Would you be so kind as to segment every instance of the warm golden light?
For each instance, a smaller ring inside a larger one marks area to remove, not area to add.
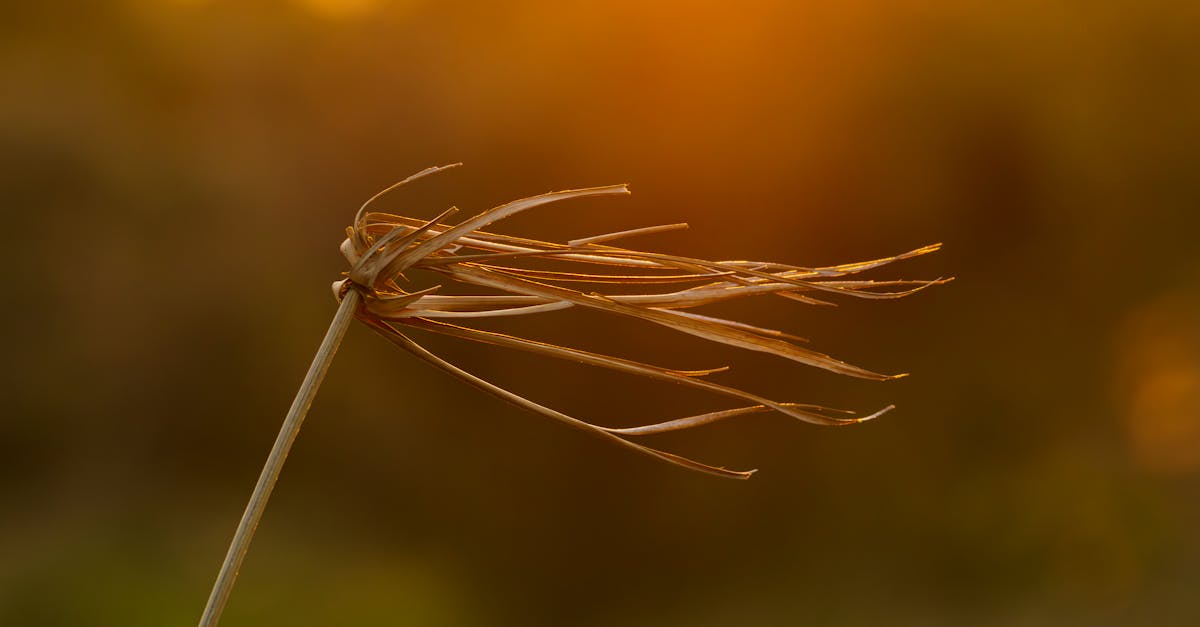
[[[9,279],[0,422],[0,625],[193,625],[245,495],[333,306],[326,283],[349,264],[336,253],[340,230],[366,194],[428,165],[464,161],[469,167],[384,198],[372,211],[425,221],[456,205],[455,225],[505,200],[628,182],[631,196],[577,198],[480,229],[499,236],[584,247],[595,233],[629,235],[593,243],[735,265],[758,259],[824,267],[945,242],[945,252],[912,258],[875,279],[958,276],[956,283],[902,301],[819,306],[775,293],[677,310],[798,336],[790,343],[886,374],[911,371],[913,376],[875,386],[666,327],[655,299],[641,317],[586,305],[502,317],[447,309],[496,295],[519,307],[541,307],[547,284],[620,298],[690,290],[681,267],[634,286],[634,271],[528,256],[485,275],[411,267],[396,287],[412,294],[441,284],[420,303],[443,319],[383,321],[450,365],[547,408],[675,455],[764,472],[751,483],[709,481],[553,428],[414,362],[355,325],[289,464],[225,621],[233,625],[738,625],[1200,625],[1200,205],[1200,2],[987,2],[855,0],[433,2],[428,0],[117,0],[11,3],[0,39],[0,153],[7,211],[0,254]],[[715,386],[788,402],[871,411],[895,402],[897,411],[852,429],[801,428]],[[685,373],[708,387],[599,366],[598,354]],[[653,433],[639,427],[700,416],[728,418],[702,428]],[[687,221],[690,230],[629,231]]]
[[[1174,297],[1147,305],[1130,316],[1121,346],[1118,389],[1124,389],[1125,420],[1132,452],[1139,465],[1152,471],[1170,474],[1188,473],[1200,467],[1200,327],[1200,306],[1184,298]]]
[[[333,18],[347,18],[361,16],[377,9],[388,0],[298,0],[296,1],[318,15]]]

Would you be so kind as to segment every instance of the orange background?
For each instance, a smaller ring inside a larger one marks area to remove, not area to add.
[[[260,464],[334,308],[328,286],[346,266],[336,248],[356,206],[376,190],[423,167],[463,160],[467,166],[394,199],[390,209],[425,218],[454,203],[466,213],[549,190],[629,182],[634,196],[549,206],[494,227],[498,232],[558,239],[687,220],[692,230],[629,242],[633,246],[718,259],[755,258],[809,266],[876,258],[941,240],[946,250],[878,273],[880,277],[959,279],[906,300],[816,308],[768,297],[714,311],[810,337],[814,347],[865,367],[914,375],[889,384],[851,380],[626,321],[568,311],[487,326],[676,367],[734,366],[721,380],[783,399],[870,410],[894,401],[897,411],[868,425],[830,430],[763,415],[652,440],[651,444],[760,474],[745,484],[688,474],[526,415],[428,369],[360,327],[350,331],[274,496],[222,625],[1200,625],[1200,175],[1200,5],[1193,2],[537,2],[129,0],[16,5],[0,26],[0,121],[7,298],[0,454],[0,625],[194,625]],[[606,424],[634,424],[728,405],[678,389],[483,346],[430,338],[427,345],[459,364],[549,405]]]

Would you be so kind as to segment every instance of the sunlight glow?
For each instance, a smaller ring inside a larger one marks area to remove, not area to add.
[[[317,14],[332,18],[347,18],[358,17],[374,11],[384,4],[385,0],[297,0],[301,4]]]

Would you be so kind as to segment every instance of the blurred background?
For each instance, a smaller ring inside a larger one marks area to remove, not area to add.
[[[0,181],[3,185],[4,363],[0,444],[0,625],[194,625],[265,454],[335,308],[328,286],[347,267],[336,249],[355,208],[375,191],[428,165],[467,163],[384,202],[394,212],[427,218],[454,203],[466,214],[547,190],[630,182],[633,196],[551,205],[494,227],[497,232],[561,239],[684,220],[692,230],[630,241],[631,246],[718,259],[755,258],[810,266],[870,259],[944,241],[944,251],[876,272],[877,278],[958,278],[902,301],[853,301],[825,309],[771,297],[708,310],[810,337],[813,347],[862,366],[914,376],[885,384],[856,380],[625,321],[570,310],[488,327],[677,367],[734,366],[715,378],[776,398],[870,411],[895,402],[894,413],[866,425],[831,430],[764,414],[648,442],[729,467],[761,469],[749,483],[689,474],[521,412],[429,369],[359,326],[351,329],[283,474],[222,625],[1200,625],[1200,219],[1200,4],[1192,2],[632,2],[432,2],[424,0],[118,0],[14,4],[0,25]],[[565,412],[613,426],[731,406],[720,398],[481,345],[416,337],[454,362]]]

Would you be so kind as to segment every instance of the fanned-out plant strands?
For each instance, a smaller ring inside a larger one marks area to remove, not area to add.
[[[463,370],[430,352],[403,334],[373,318],[362,318],[366,324],[389,340],[439,369],[481,390],[517,406],[559,421],[588,433],[602,437],[634,450],[685,468],[719,476],[743,479],[757,471],[735,471],[708,465],[683,457],[636,444],[612,434],[608,430],[574,418],[539,404],[475,376]]]
[[[716,343],[763,353],[848,376],[881,381],[906,376],[880,374],[798,344],[809,340],[784,331],[699,313],[694,308],[744,297],[770,295],[812,305],[836,305],[830,298],[841,296],[874,300],[900,298],[951,280],[869,280],[855,275],[939,250],[939,243],[871,261],[821,267],[806,267],[752,260],[712,261],[613,246],[615,241],[686,229],[682,223],[634,228],[556,243],[480,230],[529,209],[578,198],[629,194],[625,184],[551,192],[506,203],[453,225],[445,222],[458,211],[454,206],[427,220],[369,210],[391,192],[417,180],[461,164],[424,169],[374,195],[359,208],[340,248],[351,267],[332,287],[340,305],[286,417],[237,528],[199,624],[203,627],[217,625],[280,470],[348,325],[354,318],[422,361],[497,398],[638,453],[694,471],[727,478],[747,479],[754,471],[729,470],[639,444],[627,438],[673,432],[761,413],[775,413],[818,425],[837,426],[869,421],[893,409],[891,405],[867,414],[810,404],[770,400],[756,393],[712,381],[710,376],[726,371],[727,367],[686,369],[660,366],[447,322],[531,315],[576,307],[639,320]],[[679,385],[737,401],[741,406],[629,427],[605,426],[552,409],[476,376],[437,356],[409,337],[409,329],[532,353]],[[405,289],[413,272],[431,273],[446,280],[425,289]],[[485,294],[452,294],[454,284],[491,291]],[[532,259],[551,268],[520,265]]]

